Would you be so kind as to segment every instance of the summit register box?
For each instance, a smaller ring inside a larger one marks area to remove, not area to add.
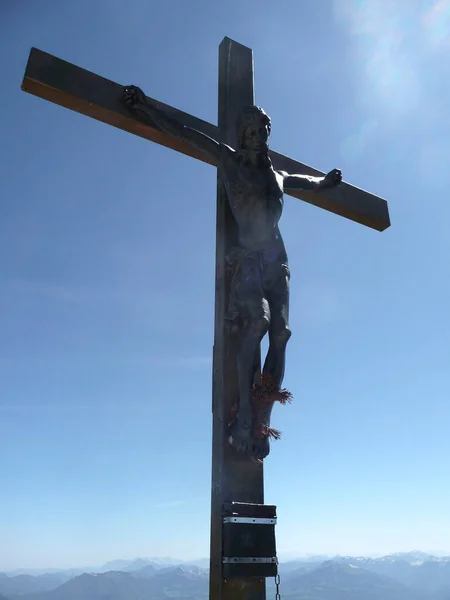
[[[275,533],[276,518],[276,506],[241,503],[230,503],[223,506],[223,579],[236,578],[259,577],[275,577],[277,573],[277,563]]]

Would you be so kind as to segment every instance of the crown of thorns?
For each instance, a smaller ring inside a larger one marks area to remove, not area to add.
[[[270,136],[271,128],[271,118],[267,115],[263,109],[257,106],[248,106],[243,109],[239,117],[237,124],[237,133],[239,145],[242,146],[242,140],[244,133],[248,127],[256,123],[260,123],[268,126],[268,131]]]

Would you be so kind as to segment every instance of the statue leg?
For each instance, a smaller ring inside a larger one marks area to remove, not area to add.
[[[284,377],[285,369],[286,347],[291,335],[291,331],[286,323],[275,324],[269,331],[269,347],[263,370],[263,375],[269,376],[271,379],[275,388],[280,390]]]
[[[283,274],[271,288],[267,293],[271,314],[271,323],[269,331],[269,347],[267,356],[264,364],[263,373],[269,376],[272,380],[274,385],[277,389],[281,388],[284,376],[285,368],[285,363],[286,347],[291,335],[289,324],[289,276],[287,268],[283,266]]]
[[[241,343],[237,357],[237,366],[239,389],[239,407],[236,420],[230,431],[229,442],[238,451],[247,454],[253,454],[253,411],[251,401],[251,393],[253,386],[255,374],[255,358],[260,342],[269,329],[270,317],[268,302],[264,299],[260,304],[260,310],[254,312],[242,333]]]
[[[271,316],[271,321],[269,331],[269,347],[262,374],[263,392],[268,398],[261,398],[260,403],[255,412],[255,429],[257,433],[254,448],[254,455],[261,460],[270,453],[269,434],[272,409],[275,400],[280,399],[277,394],[281,388],[285,370],[286,347],[291,335],[288,322],[289,310],[289,277],[287,271],[267,293]]]
[[[245,454],[253,454],[253,410],[251,396],[255,378],[255,370],[261,368],[257,356],[260,342],[269,329],[270,321],[270,313],[268,301],[263,297],[261,264],[258,258],[248,257],[241,265],[241,273],[236,288],[233,293],[239,305],[239,311],[246,323],[241,332],[239,348],[236,358],[239,389],[239,404],[236,418],[230,429],[229,442],[236,450]]]

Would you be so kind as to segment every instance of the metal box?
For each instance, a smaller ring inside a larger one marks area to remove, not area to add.
[[[264,505],[241,503],[230,503],[223,506],[223,578],[272,577],[277,576],[277,564],[275,534],[276,516],[276,507],[271,505]]]

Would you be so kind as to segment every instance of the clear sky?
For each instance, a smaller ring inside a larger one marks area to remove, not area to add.
[[[75,2],[3,0],[0,7],[1,104],[0,219],[0,568],[95,565],[110,559],[168,555],[191,559],[208,554],[215,229],[215,169],[209,166],[24,93],[19,88],[31,45],[123,84],[137,84],[153,97],[209,121],[217,122],[217,47],[225,35],[254,49],[256,100],[273,117],[272,147],[324,171],[341,167],[345,180],[388,199],[393,227],[381,234],[287,196],[282,227],[292,270],[291,336],[285,383],[295,396],[294,405],[274,409],[274,425],[284,433],[266,461],[266,501],[279,506],[278,544],[281,556],[320,552],[358,554],[411,550],[450,550],[448,459],[450,452],[450,234],[450,115],[450,2],[446,0],[282,0],[274,2],[183,0],[79,0]]]

